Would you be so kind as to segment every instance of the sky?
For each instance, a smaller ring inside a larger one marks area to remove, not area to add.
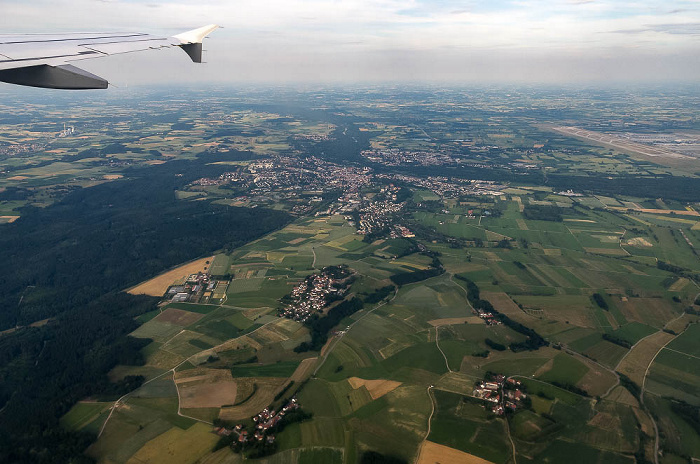
[[[151,0],[0,0],[0,29],[3,33],[109,31],[134,31],[170,35],[211,23],[224,26],[205,41],[205,65],[193,65],[180,50],[155,51],[81,62],[80,66],[119,85],[135,85],[154,82],[311,83],[365,82],[530,83],[700,82],[700,0],[493,0],[489,1],[409,0],[213,0],[165,2]]]

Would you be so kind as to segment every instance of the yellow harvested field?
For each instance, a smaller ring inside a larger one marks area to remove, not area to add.
[[[202,457],[211,452],[219,437],[213,433],[210,426],[201,423],[197,423],[185,431],[176,426],[147,443],[128,460],[126,464],[191,464],[198,461]]]
[[[654,247],[652,246],[654,245],[644,238],[640,237],[636,237],[636,238],[629,239],[627,242],[628,245],[640,247]]]
[[[680,317],[668,323],[665,328],[673,331],[679,333],[683,331],[687,326],[690,323],[698,320],[697,316],[690,315],[686,313]]]
[[[544,254],[547,256],[561,256],[562,252],[561,253],[561,249],[543,249]]]
[[[326,343],[322,348],[320,352],[321,357],[322,356],[325,356],[326,353],[331,346],[331,345],[336,338],[336,336],[331,336]]]
[[[177,373],[176,372],[175,381],[179,394],[181,408],[216,408],[226,405],[231,405],[235,403],[237,390],[237,385],[229,370],[217,369],[208,369],[201,368]]]
[[[266,256],[267,261],[275,263],[281,263],[286,256],[290,256],[290,254],[282,252],[268,252],[267,251]]]
[[[424,441],[418,459],[415,463],[420,464],[492,464],[491,462],[470,454],[442,445],[428,441]]]
[[[627,376],[633,381],[641,386],[648,366],[652,361],[658,351],[667,343],[675,337],[665,332],[657,332],[638,342],[617,367],[617,371]]]
[[[482,297],[490,302],[497,311],[506,315],[515,321],[525,323],[530,322],[534,319],[530,316],[529,316],[522,310],[518,306],[505,292],[482,292]]]
[[[222,408],[219,414],[219,418],[223,420],[230,420],[234,421],[248,419],[263,409],[269,406],[277,393],[286,382],[286,378],[258,377],[253,379],[257,389],[251,398],[239,405],[235,406]]]
[[[669,291],[674,292],[679,292],[691,282],[688,279],[681,277],[669,287]]]
[[[308,358],[303,360],[296,369],[290,378],[291,381],[298,383],[303,381],[310,377],[313,369],[318,358],[314,357],[312,358]]]
[[[657,214],[672,214],[688,216],[700,216],[700,213],[694,210],[680,210],[658,209],[647,209],[644,208],[637,210],[644,213]],[[626,210],[623,208],[618,208],[621,210]],[[611,208],[614,209],[619,209],[617,208]]]
[[[123,178],[123,175],[117,174],[107,174],[109,175],[104,175],[103,178],[107,180],[115,180]]]
[[[204,272],[209,266],[207,262],[211,263],[214,258],[213,256],[188,263],[160,275],[154,278],[140,284],[126,291],[134,295],[143,294],[151,296],[163,296],[169,287],[176,281],[198,272]]]
[[[401,382],[380,379],[376,380],[367,380],[356,377],[352,377],[348,379],[348,381],[354,390],[363,386],[368,390],[373,400],[375,400],[389,393],[397,388],[401,385]]]
[[[0,223],[4,222],[7,223],[11,223],[15,221],[21,217],[19,216],[0,216]]]
[[[6,180],[18,181],[16,180],[25,180],[29,178],[30,177],[24,176],[19,175],[17,176],[10,177]]]
[[[446,318],[431,320],[427,322],[434,327],[462,324],[466,323],[471,324],[484,324],[483,320],[477,316],[468,316],[470,317],[454,318]]]

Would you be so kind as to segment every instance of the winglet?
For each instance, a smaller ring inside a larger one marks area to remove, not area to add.
[[[180,41],[180,47],[189,55],[193,62],[198,63],[202,63],[202,42],[205,37],[220,26],[213,24],[182,33],[174,36],[174,38]]]
[[[203,39],[212,32],[220,27],[220,26],[213,24],[205,26],[173,36],[180,41],[182,45],[198,43],[202,43]]]

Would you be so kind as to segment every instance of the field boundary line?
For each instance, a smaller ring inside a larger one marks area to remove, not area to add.
[[[173,382],[175,385],[178,396],[178,415],[200,422],[210,425],[213,425],[206,421],[181,414],[180,411],[180,397],[179,390],[174,380],[176,370],[191,359],[201,354],[218,348],[231,341],[257,331],[278,320],[274,320],[262,325],[254,330],[244,335],[230,339],[214,347],[202,350],[188,357],[172,368],[143,383],[137,388],[125,394],[114,402],[111,408],[110,413],[103,424],[97,436],[98,440],[103,433],[116,408],[130,396],[139,389],[171,372],[173,376]],[[171,338],[168,342],[185,330],[183,329],[182,331]]]
[[[381,307],[393,301],[397,297],[399,289],[396,286],[394,296],[390,299],[382,302],[366,312],[359,318],[351,324],[347,328],[344,333],[334,339],[329,346],[328,349],[318,365],[313,371],[312,376],[316,376],[317,373],[324,364],[327,359],[333,350],[342,339],[344,335],[350,331],[357,323],[361,321],[366,317]]]
[[[644,402],[644,396],[648,374],[650,369],[659,353],[665,349],[668,344],[675,340],[686,331],[689,326],[686,326],[686,328],[662,346],[659,349],[649,363],[645,371],[641,387],[639,401],[642,408],[646,409]],[[648,413],[654,427],[655,433],[654,458],[654,463],[659,464],[659,442],[660,440],[658,426],[652,414]]]
[[[663,349],[680,354],[686,356],[691,357],[696,359],[700,359],[700,357],[690,354],[673,349],[672,349],[665,346],[661,349],[663,350]]]

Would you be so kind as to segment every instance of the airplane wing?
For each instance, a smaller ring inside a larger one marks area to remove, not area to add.
[[[76,61],[132,52],[173,47],[181,47],[189,56],[193,62],[202,63],[202,40],[220,26],[209,25],[171,37],[164,37],[141,33],[100,33],[0,35],[0,81],[15,84],[35,87],[76,90],[93,89],[107,89],[108,81],[68,63]]]

